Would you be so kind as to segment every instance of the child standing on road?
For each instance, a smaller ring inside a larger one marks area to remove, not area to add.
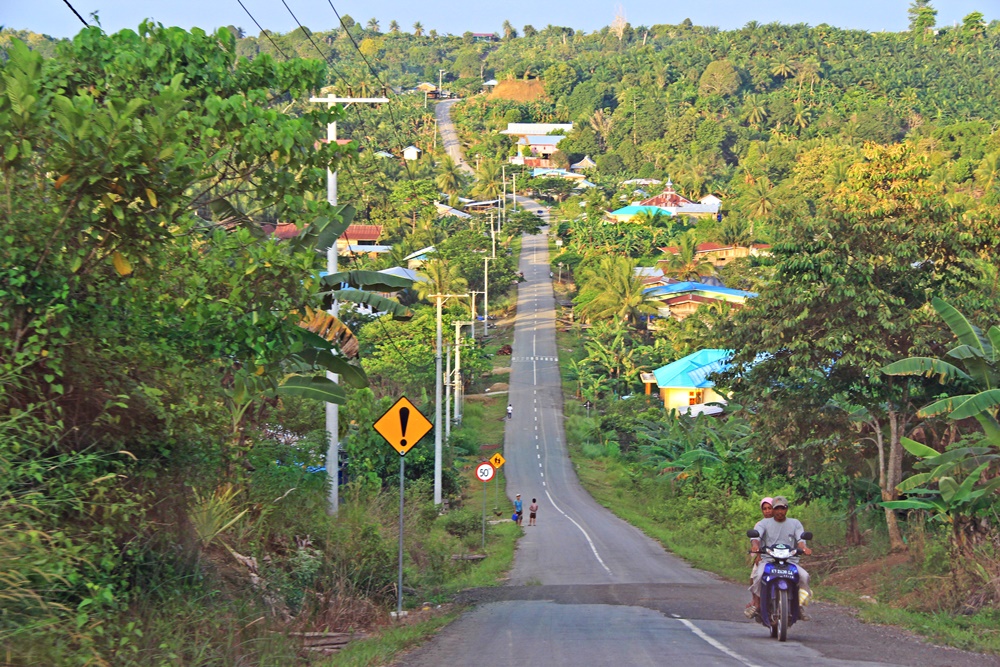
[[[529,506],[529,526],[536,526],[536,515],[538,508],[537,499],[533,498],[532,502]]]
[[[519,527],[522,523],[523,513],[523,504],[521,498],[521,494],[516,494],[514,505],[516,517],[516,522]]]
[[[513,409],[512,404],[508,404],[506,411],[507,418],[509,421],[512,417]]]

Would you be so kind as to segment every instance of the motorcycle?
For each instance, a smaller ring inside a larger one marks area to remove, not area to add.
[[[781,544],[767,546],[761,545],[759,554],[770,556],[774,561],[765,563],[761,583],[760,608],[759,618],[762,625],[770,630],[770,636],[782,642],[786,641],[788,628],[800,619],[799,574],[797,566],[789,560],[803,553],[798,547]],[[751,529],[747,531],[747,537],[751,539],[760,538],[759,532]],[[803,532],[801,540],[811,540],[813,535],[809,532]]]

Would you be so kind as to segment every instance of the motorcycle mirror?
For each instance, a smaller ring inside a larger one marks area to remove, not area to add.
[[[755,539],[760,537],[760,535],[758,531],[753,529],[751,529],[746,532],[747,537],[751,539]]]
[[[803,532],[800,539],[805,541],[812,540],[813,536],[811,532],[805,531],[807,532]]]

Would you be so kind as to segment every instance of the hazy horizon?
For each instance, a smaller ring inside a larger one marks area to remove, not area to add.
[[[453,3],[433,2],[419,8],[412,3],[395,0],[373,0],[364,4],[353,2],[331,2],[342,16],[348,15],[363,26],[373,17],[379,21],[382,32],[388,32],[390,20],[396,20],[403,32],[411,32],[414,21],[420,21],[424,29],[459,35],[465,32],[501,32],[503,21],[508,20],[519,33],[529,24],[538,29],[554,24],[590,33],[612,23],[620,6],[631,25],[678,24],[688,17],[694,24],[729,30],[742,28],[747,22],[819,25],[825,23],[841,29],[859,29],[872,32],[906,30],[909,0],[878,2],[855,0],[817,0],[807,4],[792,0],[779,0],[758,4],[727,0],[704,0],[696,7],[676,9],[664,3],[647,0],[617,3],[605,0],[580,0],[576,2],[541,5],[523,0],[511,0],[502,7],[462,5],[458,11]],[[231,24],[243,28],[248,36],[260,34],[255,24],[236,0],[227,0],[210,3],[181,0],[69,0],[83,18],[92,23],[91,13],[97,11],[103,28],[110,33],[126,28],[135,29],[143,18],[189,29],[196,26],[208,30]],[[0,26],[44,34],[58,38],[74,36],[83,26],[63,0],[7,0],[0,9]],[[951,26],[973,11],[983,12],[987,22],[998,19],[996,0],[933,1],[939,26]],[[314,31],[328,31],[339,25],[328,0],[285,0],[300,22]],[[298,27],[280,0],[242,0],[262,27],[277,33],[288,33]]]

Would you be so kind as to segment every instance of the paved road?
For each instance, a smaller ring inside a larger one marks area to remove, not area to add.
[[[1000,659],[929,646],[896,630],[861,624],[843,610],[819,604],[810,607],[814,621],[795,624],[783,645],[771,639],[763,628],[744,619],[741,610],[749,597],[744,586],[726,583],[675,558],[656,543],[597,504],[580,486],[566,452],[562,418],[562,398],[554,332],[554,302],[546,236],[525,236],[519,265],[527,281],[520,286],[511,366],[510,399],[515,411],[506,428],[504,456],[509,500],[520,492],[526,508],[533,497],[539,500],[538,526],[525,526],[507,587],[470,590],[460,598],[476,606],[425,645],[395,663],[410,667],[438,667],[442,665],[572,667],[683,664],[754,667],[802,665],[828,667],[888,665],[978,667],[1000,664]],[[518,205],[539,212],[546,221],[548,213],[528,198],[518,197]],[[446,116],[446,102],[436,106],[439,119]]]
[[[439,102],[434,105],[434,110],[439,132],[442,140],[442,145],[448,155],[467,173],[474,173],[473,169],[465,162],[462,156],[458,136],[450,117],[450,111],[451,105],[460,100],[447,100]]]

